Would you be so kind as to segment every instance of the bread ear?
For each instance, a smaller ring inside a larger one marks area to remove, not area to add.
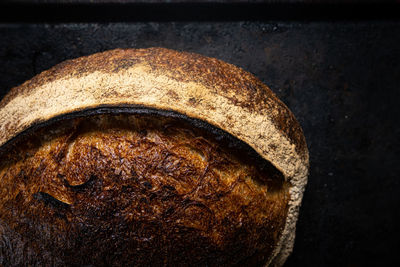
[[[269,88],[251,74],[237,67],[219,60],[190,53],[179,52],[161,48],[147,49],[119,49],[96,54],[64,62],[40,74],[11,91],[0,103],[0,147],[28,128],[61,115],[98,107],[142,107],[176,112],[208,123],[227,132],[246,143],[278,169],[290,184],[290,197],[289,210],[284,231],[269,263],[273,265],[282,265],[292,250],[298,213],[307,179],[309,162],[307,146],[301,128],[291,112],[275,95]]]

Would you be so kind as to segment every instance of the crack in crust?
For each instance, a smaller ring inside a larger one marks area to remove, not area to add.
[[[175,118],[125,114],[121,115],[97,115],[58,121],[20,139],[14,147],[25,147],[2,156],[0,170],[0,259],[30,264],[75,265],[121,265],[132,264],[140,266],[199,265],[221,266],[240,265],[261,265],[267,262],[277,244],[285,224],[290,196],[287,185],[282,176],[254,164],[252,159],[247,159],[218,141],[211,134]],[[2,241],[14,244],[12,249],[2,245]]]

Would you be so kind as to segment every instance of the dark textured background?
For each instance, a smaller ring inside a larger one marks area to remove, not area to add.
[[[400,151],[399,103],[400,79],[400,23],[398,19],[387,20],[381,19],[342,20],[287,20],[284,15],[273,20],[252,20],[251,14],[241,20],[234,18],[228,21],[157,21],[157,17],[152,21],[114,21],[95,21],[91,23],[65,23],[66,16],[59,24],[54,17],[49,25],[37,18],[30,22],[18,23],[18,19],[13,18],[0,24],[0,99],[10,89],[48,68],[64,60],[114,48],[138,48],[156,46],[194,52],[221,59],[239,66],[258,76],[290,107],[302,126],[309,146],[311,166],[309,180],[300,214],[294,251],[288,260],[286,266],[395,266],[400,263],[398,253],[400,236],[398,232],[400,193],[399,177],[400,165],[398,158]]]

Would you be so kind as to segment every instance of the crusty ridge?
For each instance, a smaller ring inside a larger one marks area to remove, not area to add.
[[[291,198],[288,217],[281,241],[275,253],[277,257],[272,263],[281,265],[293,246],[295,223],[305,184],[308,170],[308,153],[302,130],[290,111],[272,92],[269,88],[252,75],[239,68],[219,60],[189,53],[178,52],[160,48],[149,49],[119,49],[96,54],[64,62],[40,74],[18,87],[12,89],[0,104],[0,146],[33,125],[60,115],[99,106],[140,105],[163,110],[171,110],[191,117],[200,119],[224,130],[253,147],[257,152],[281,171],[289,182],[293,185],[290,190]]]
[[[154,72],[161,73],[172,79],[183,82],[193,81],[200,83],[226,97],[233,103],[253,112],[262,112],[269,109],[277,111],[268,114],[273,122],[284,135],[295,144],[299,153],[304,150],[305,140],[300,127],[293,115],[282,102],[278,100],[274,93],[264,84],[255,77],[242,69],[219,60],[192,53],[179,52],[162,48],[152,48],[148,49],[118,49],[75,59],[65,61],[42,73],[18,87],[13,88],[9,94],[0,102],[0,109],[16,96],[28,94],[38,86],[60,79],[64,79],[69,76],[82,77],[97,71],[117,73],[123,70],[145,62]]]

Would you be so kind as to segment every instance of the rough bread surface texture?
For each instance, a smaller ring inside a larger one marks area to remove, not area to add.
[[[22,255],[6,249],[2,252],[8,261],[23,259],[25,264],[34,265],[48,264],[69,265],[121,266],[126,265],[144,266],[177,265],[213,266],[262,265],[275,247],[283,230],[289,202],[288,187],[282,176],[243,159],[211,137],[174,119],[134,115],[99,115],[59,122],[51,127],[45,127],[23,140],[24,146],[16,145],[17,149],[3,158],[0,174],[4,190],[0,191],[1,220],[15,233],[7,238],[22,250]],[[26,249],[31,249],[36,253],[26,254]]]
[[[148,49],[119,49],[96,54],[64,62],[40,74],[11,91],[0,103],[0,146],[12,148],[10,143],[16,142],[20,135],[30,128],[55,118],[81,111],[102,107],[138,107],[175,112],[191,118],[200,120],[226,132],[245,143],[279,171],[283,178],[281,187],[284,193],[279,193],[279,211],[271,225],[278,228],[263,237],[271,240],[269,249],[259,247],[258,243],[248,243],[248,248],[254,247],[265,252],[264,256],[254,260],[259,264],[282,265],[292,249],[294,240],[295,226],[308,172],[308,151],[301,128],[288,108],[273,94],[269,88],[252,75],[234,66],[219,60],[190,53],[179,52],[160,48]],[[35,187],[28,183],[12,183],[14,196],[7,196],[26,208],[35,201],[40,205],[49,204],[66,208],[74,204],[72,193],[58,189],[49,190],[52,178],[40,179],[42,187]],[[95,189],[99,180],[107,182],[108,173],[100,180],[96,175],[77,178],[65,178],[66,184],[63,188],[82,186],[81,190],[85,190],[85,184],[92,182]],[[12,235],[17,239],[24,239],[23,233],[15,230],[22,222],[14,224],[0,221],[0,235]],[[25,170],[18,174],[6,171],[11,169],[7,167],[0,176],[0,193],[11,189],[5,186],[8,177],[24,177]],[[26,167],[34,173],[30,178],[51,173],[50,166],[42,170],[36,157],[36,172]],[[214,229],[208,240],[218,243],[225,230],[218,231]],[[53,142],[49,147],[39,149],[44,157],[53,151],[57,151]],[[201,214],[207,214],[204,209],[211,209],[210,215],[215,211],[209,206],[205,208],[200,205],[191,205],[192,210],[202,210]],[[211,219],[200,218],[196,228],[206,227]],[[17,170],[24,170],[24,161],[13,161]],[[88,201],[86,207],[94,207],[101,209],[102,202],[92,203]],[[24,251],[33,255],[37,252],[38,248],[33,245]],[[73,218],[78,225],[80,219],[86,222],[89,231],[91,224],[79,217],[79,211]],[[94,151],[82,151],[82,158],[86,155],[101,155]],[[168,251],[164,251],[164,256],[158,259],[164,259],[163,265],[168,263]],[[49,221],[47,227],[57,227],[57,221]],[[225,187],[235,174],[231,173],[224,183]],[[254,192],[244,189],[242,198],[246,200],[248,192]],[[21,200],[25,193],[34,197]],[[254,218],[254,229],[258,229],[258,221]],[[244,257],[250,259],[251,252],[247,251]],[[268,200],[258,206],[263,210]],[[34,220],[35,216],[27,216],[26,220]],[[158,208],[157,204],[151,203],[146,205]],[[57,243],[57,236],[52,236],[51,240]],[[60,173],[58,180],[63,178],[66,174]],[[241,263],[237,260],[226,264]],[[96,191],[96,199],[102,193]],[[284,213],[283,222],[278,221]],[[113,207],[108,206],[104,209],[108,211]],[[98,230],[99,239],[103,230]],[[115,149],[115,144],[109,144],[111,148]],[[78,167],[85,171],[87,166]],[[0,209],[6,209],[4,202]],[[199,244],[205,240],[199,237]],[[193,260],[199,257],[195,252]],[[234,223],[224,222],[233,227]],[[145,257],[155,256],[144,253]],[[171,186],[178,191],[179,186]],[[126,244],[119,240],[116,244]],[[154,212],[167,212],[163,209]],[[174,245],[179,246],[179,239]],[[58,220],[54,214],[53,220]],[[123,188],[119,188],[110,195]],[[68,216],[63,212],[61,216]],[[136,212],[131,216],[138,216]],[[123,208],[114,208],[119,211]],[[65,141],[60,141],[59,146]],[[183,185],[181,190],[186,190]]]

